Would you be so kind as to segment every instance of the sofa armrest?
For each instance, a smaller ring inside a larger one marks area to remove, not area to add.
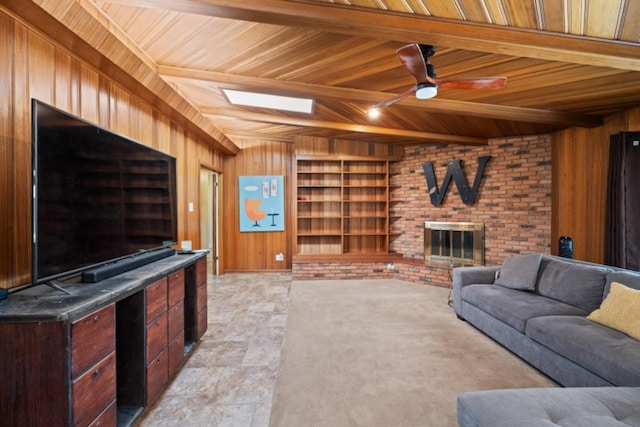
[[[496,273],[502,266],[469,266],[467,267],[457,267],[453,269],[453,308],[458,315],[461,315],[462,302],[461,291],[463,287],[472,284],[493,284],[495,279]]]
[[[465,286],[471,284],[492,284],[495,279],[496,272],[500,270],[501,266],[469,266],[465,267],[455,267],[453,270],[453,279],[454,287],[457,283],[461,286]]]

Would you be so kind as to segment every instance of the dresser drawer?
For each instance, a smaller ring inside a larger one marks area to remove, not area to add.
[[[116,399],[116,355],[113,351],[111,354],[97,364],[92,367],[72,383],[72,406],[73,422],[74,426],[80,425],[85,426],[92,422],[110,403]]]
[[[146,378],[146,405],[149,405],[158,396],[168,379],[168,352],[165,348],[147,367]]]
[[[169,376],[174,375],[178,370],[184,358],[184,333],[182,330],[169,344],[168,348],[169,354],[169,363],[168,361]]]
[[[184,298],[185,292],[184,288],[185,284],[185,274],[184,270],[178,270],[170,275],[168,278],[168,306],[170,307],[183,300]]]
[[[89,425],[89,427],[112,427],[117,425],[117,404],[115,400],[101,413]]]
[[[184,306],[184,301],[180,301],[180,302],[174,305],[169,309],[168,314],[168,339],[171,340],[180,332],[182,332],[184,328],[184,317],[185,313]]]
[[[146,364],[150,363],[167,345],[167,313],[165,312],[149,324],[147,325],[146,332]]]
[[[167,280],[166,278],[150,284],[146,288],[146,319],[147,323],[151,322],[162,313],[166,312],[168,306],[167,303]]]
[[[102,359],[107,355],[115,350],[115,305],[112,304],[72,323],[71,328],[71,377],[75,378]]]

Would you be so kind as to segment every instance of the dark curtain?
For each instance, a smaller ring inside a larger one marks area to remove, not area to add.
[[[640,132],[625,132],[611,136],[606,216],[605,241],[605,264],[640,271]]]

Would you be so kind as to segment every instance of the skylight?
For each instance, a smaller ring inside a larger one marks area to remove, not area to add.
[[[251,92],[240,91],[227,89],[223,89],[224,93],[232,104],[281,110],[307,113],[311,113],[313,109],[313,99],[291,97]]]

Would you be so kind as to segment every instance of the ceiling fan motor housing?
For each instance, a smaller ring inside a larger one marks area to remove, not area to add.
[[[416,85],[415,95],[417,99],[428,99],[432,98],[436,96],[438,92],[438,85],[434,83],[428,81],[426,82],[418,82],[417,87]],[[434,80],[436,77],[435,69],[433,64],[429,62],[425,56],[425,61],[427,75]],[[433,51],[430,53],[433,54]]]
[[[428,76],[434,79],[436,78],[435,68],[433,64],[429,62],[426,62],[426,66],[427,74]]]
[[[438,92],[438,85],[434,84],[430,82],[426,82],[418,84],[415,91],[415,95],[417,99],[428,99],[432,98],[436,96]]]
[[[435,46],[431,45],[426,45],[420,44],[418,45],[422,54],[425,59],[426,61],[426,59],[434,54],[436,49]]]

